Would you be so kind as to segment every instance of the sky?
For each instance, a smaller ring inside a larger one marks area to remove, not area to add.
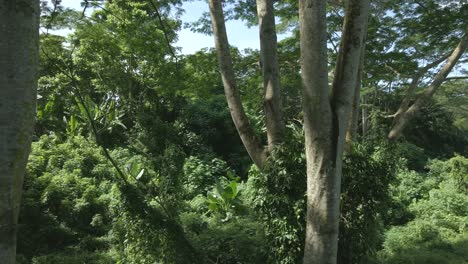
[[[228,21],[226,24],[228,34],[229,44],[242,49],[249,48],[256,49],[260,49],[258,27],[247,28],[242,21]],[[214,47],[214,40],[213,36],[203,35],[205,34],[191,32],[190,29],[182,29],[178,34],[179,38],[175,45],[182,48],[182,54],[192,54],[201,49],[207,47]],[[204,1],[196,1],[185,3],[182,7],[186,12],[181,16],[182,22],[193,22],[202,16],[203,12],[208,11],[208,4]],[[81,10],[80,0],[63,0],[62,3],[63,6]]]
[[[232,45],[237,47],[241,50],[247,48],[260,49],[258,27],[253,27],[249,28],[245,26],[244,22],[240,21],[228,21],[226,24],[229,42]],[[192,54],[201,49],[207,47],[214,47],[214,40],[213,36],[203,35],[205,34],[191,32],[190,29],[183,29],[178,32],[178,40],[175,44],[176,47],[181,47],[181,54]],[[193,22],[199,19],[204,12],[208,11],[208,5],[205,0],[196,0],[184,3],[182,7],[185,11],[181,18],[183,22]],[[83,0],[62,0],[62,4],[67,7],[73,8],[79,10],[83,10],[79,3]],[[450,75],[460,75],[460,70],[454,70]],[[56,33],[65,34],[71,32],[68,30],[62,30]],[[278,40],[284,39],[287,35],[278,35]],[[461,64],[466,70],[465,64]]]

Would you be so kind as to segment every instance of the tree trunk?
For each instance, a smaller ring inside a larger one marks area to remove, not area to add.
[[[364,65],[365,49],[365,38],[363,42],[364,43],[362,48],[360,61],[358,70],[356,84],[355,89],[352,106],[352,110],[350,113],[346,135],[346,142],[349,147],[351,145],[357,132],[360,106],[359,108],[361,92],[360,94],[362,83],[362,74]]]
[[[27,161],[29,154],[35,116],[35,106],[37,82],[38,54],[38,45],[39,1],[35,0],[9,0],[0,2],[0,118],[0,264],[11,264],[16,263],[16,235],[23,180]]]
[[[266,120],[268,144],[268,149],[271,150],[275,144],[281,141],[284,130],[284,124],[281,107],[281,89],[277,50],[277,39],[273,1],[269,0],[257,0],[257,10],[259,22],[260,37],[261,57],[263,76],[264,98],[264,109]]]
[[[351,0],[347,2],[344,27],[331,98],[329,95],[327,61],[326,0],[301,0],[299,10],[301,57],[305,142],[307,165],[307,209],[306,236],[304,252],[304,264],[335,264],[337,257],[339,216],[342,163],[342,158],[349,115],[352,106],[364,36],[367,30],[367,20],[369,9],[369,0]]]
[[[217,52],[224,89],[233,122],[245,147],[251,158],[257,166],[257,167],[262,168],[266,158],[266,152],[265,150],[257,138],[251,126],[243,108],[238,89],[236,85],[232,60],[229,49],[229,45],[227,37],[221,0],[210,0],[209,3],[213,32],[215,39],[215,45]]]
[[[336,263],[338,229],[340,184],[337,178],[335,167],[335,154],[332,138],[334,133],[333,126],[333,116],[329,98],[326,40],[326,1],[311,1],[301,0],[299,13],[300,31],[301,66],[302,76],[305,146],[307,165],[307,199],[306,236],[304,252],[304,263]]]
[[[361,133],[362,133],[362,137],[366,137],[369,125],[368,123],[369,115],[367,106],[363,107],[361,107],[361,116],[362,114],[361,120],[361,124],[362,128]],[[367,104],[367,97],[365,94],[363,97],[362,95],[362,100],[363,104]]]
[[[416,75],[411,84],[409,93],[402,103],[394,117],[392,128],[388,135],[389,140],[394,140],[398,138],[407,124],[419,111],[421,107],[426,101],[430,99],[435,92],[446,79],[448,75],[454,67],[467,48],[468,46],[468,33],[465,33],[457,46],[450,55],[444,65],[437,74],[432,82],[420,96],[416,100],[410,107],[409,102],[410,97],[416,88],[421,76]],[[437,61],[433,62],[438,64],[442,61]]]

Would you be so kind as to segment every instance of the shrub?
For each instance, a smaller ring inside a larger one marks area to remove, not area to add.
[[[428,167],[430,171],[426,175],[416,174],[418,177],[411,177],[401,182],[398,188],[402,190],[411,190],[407,196],[405,202],[410,204],[408,209],[414,218],[404,225],[391,227],[386,233],[383,248],[378,254],[377,263],[416,263],[441,263],[445,264],[468,263],[468,195],[460,188],[455,175],[459,171],[453,169],[454,159],[465,159],[461,157],[456,157],[446,161],[431,161]]]

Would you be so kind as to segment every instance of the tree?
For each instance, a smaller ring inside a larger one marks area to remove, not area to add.
[[[468,46],[468,29],[462,37],[456,48],[452,51],[450,55],[446,55],[418,70],[412,78],[412,81],[406,95],[397,111],[394,115],[393,125],[388,135],[388,139],[395,139],[399,136],[406,125],[420,110],[421,106],[428,101],[445,80],[462,56]],[[423,93],[414,98],[415,91],[418,87],[421,78],[432,68],[446,60],[446,62],[436,75],[433,80]],[[415,101],[410,105],[411,100]]]
[[[17,223],[25,168],[30,150],[35,114],[38,62],[38,51],[39,1],[35,0],[17,0],[15,1],[0,1],[0,33],[2,37],[0,41],[0,131],[0,257],[0,263],[10,264],[16,262],[16,239]]]
[[[282,140],[282,136],[284,128],[284,123],[282,113],[280,91],[281,86],[280,81],[277,48],[277,39],[275,25],[275,17],[273,1],[263,0],[257,0],[257,10],[260,32],[260,42],[261,62],[263,74],[263,86],[264,90],[263,94],[264,98],[264,110],[266,118],[268,145],[268,150],[271,151],[274,145]]]
[[[307,225],[304,258],[304,263],[336,263],[342,163],[342,157],[349,118],[354,99],[355,90],[358,83],[359,69],[370,4],[367,0],[351,0],[347,2],[341,44],[335,71],[331,96],[329,91],[328,74],[326,6],[327,1],[323,0],[308,1],[302,0],[299,7],[301,62],[305,140],[307,163]],[[255,164],[261,168],[267,155],[252,130],[243,109],[238,90],[235,83],[225,26],[221,0],[209,0],[213,30],[226,96],[234,123],[245,146]],[[275,92],[276,72],[276,49],[268,49],[276,45],[276,36],[274,25],[273,1],[260,1],[256,2],[260,26],[261,50],[263,66],[263,75],[265,88],[264,98],[268,99],[268,91]],[[275,135],[273,127],[268,125],[270,115],[277,116],[276,122],[281,119],[279,112],[271,111],[265,106],[268,131]],[[272,100],[266,104],[271,104],[280,109],[279,101]],[[275,141],[269,136],[269,144]]]
[[[275,144],[281,141],[281,137],[284,129],[284,122],[282,116],[280,92],[279,70],[277,54],[277,40],[275,28],[273,1],[261,0],[256,1],[260,27],[261,59],[263,72],[264,98],[264,110],[266,117],[268,144],[267,148],[265,148],[255,134],[244,110],[237,85],[235,79],[232,60],[230,53],[223,12],[222,1],[216,0],[209,1],[212,25],[223,84],[228,104],[234,124],[248,153],[258,168],[262,168],[266,160],[268,151],[272,149]]]
[[[366,64],[364,68],[365,76],[363,83],[367,90],[363,99],[371,104],[376,100],[386,101],[383,111],[391,114],[384,115],[388,118],[392,118],[393,123],[386,131],[388,138],[392,140],[398,138],[414,117],[418,115],[442,83],[454,77],[447,77],[450,73],[460,75],[466,62],[466,55],[463,50],[466,45],[467,21],[468,4],[464,1],[444,0],[428,0],[424,1],[372,1],[377,8],[370,21]],[[400,97],[398,105],[381,97],[371,100],[370,90],[388,95],[394,98]],[[362,126],[364,134],[368,127],[368,107],[363,109]]]
[[[301,56],[301,69],[302,73],[305,146],[307,165],[307,211],[306,234],[304,257],[304,263],[336,263],[337,247],[342,166],[342,157],[345,141],[349,115],[351,111],[357,82],[364,37],[367,31],[367,22],[370,6],[370,2],[366,0],[351,0],[347,2],[340,48],[335,70],[331,96],[329,92],[327,62],[326,1],[311,1],[301,0],[299,9]]]

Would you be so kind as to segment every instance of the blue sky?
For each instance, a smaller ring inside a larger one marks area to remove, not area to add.
[[[259,49],[258,28],[254,27],[249,28],[245,26],[243,22],[239,21],[228,21],[226,25],[230,44],[239,48],[242,49],[248,48]],[[191,54],[205,47],[214,47],[214,41],[213,37],[198,33],[191,32],[189,29],[182,29],[179,33],[179,39],[175,46],[182,47],[182,54]],[[202,16],[203,12],[208,11],[208,4],[204,1],[195,1],[193,2],[185,3],[182,8],[186,11],[181,18],[183,22],[193,22]],[[62,0],[62,5],[76,9],[81,9],[80,0]]]
[[[259,49],[258,28],[254,27],[249,28],[245,26],[243,22],[239,21],[228,21],[226,25],[230,44],[242,49],[249,48]],[[214,47],[214,41],[213,37],[198,33],[191,32],[189,29],[182,29],[179,33],[179,40],[177,45],[183,48],[183,53],[190,54],[204,47]],[[208,11],[208,4],[204,1],[194,1],[196,2],[185,3],[183,6],[186,12],[181,18],[185,22],[192,22],[197,20],[201,17],[203,13]]]

